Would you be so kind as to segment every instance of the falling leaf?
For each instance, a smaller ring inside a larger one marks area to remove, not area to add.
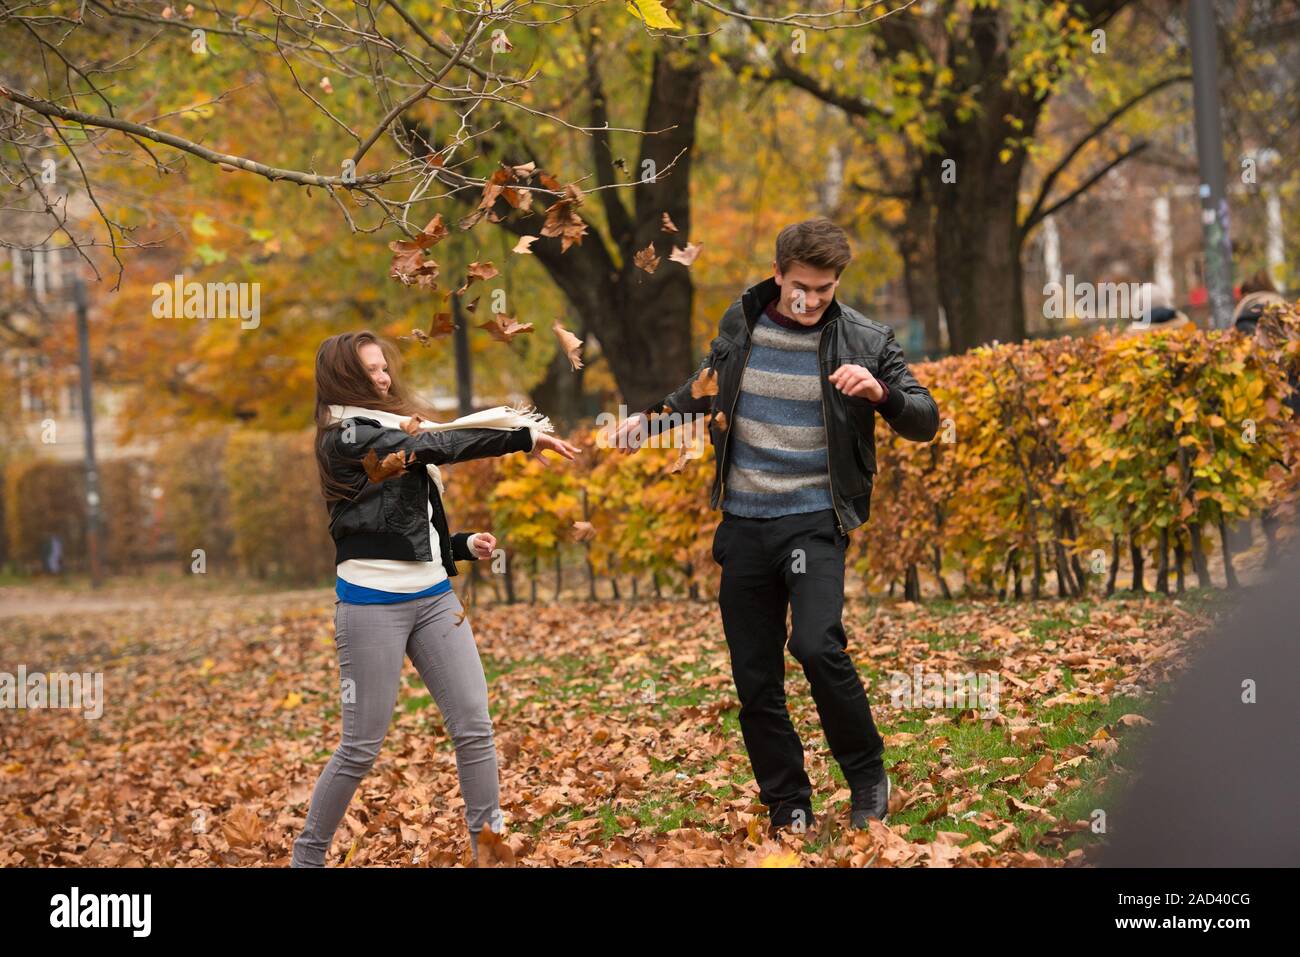
[[[449,312],[436,312],[431,319],[430,327],[428,331],[413,329],[411,336],[397,336],[400,341],[415,341],[425,347],[430,347],[436,338],[445,338],[454,332],[455,327]]]
[[[439,266],[433,259],[424,259],[424,251],[446,237],[449,232],[439,212],[413,239],[389,241],[388,246],[394,253],[389,275],[407,285],[416,285],[426,288],[436,288],[435,280],[439,273]]]
[[[583,367],[581,356],[581,348],[583,340],[579,339],[556,321],[553,325],[553,330],[559,340],[560,346],[567,356],[571,365],[571,369],[575,371]]]
[[[510,342],[516,335],[533,332],[533,323],[517,323],[513,317],[503,313],[496,313],[493,318],[486,320],[478,327],[487,330],[494,340],[505,342]]]
[[[333,88],[329,77],[322,77],[319,84],[323,92],[327,94],[333,94]]]
[[[715,368],[710,367],[701,371],[691,383],[691,394],[695,399],[718,394],[718,386]]]
[[[436,244],[449,234],[449,230],[443,222],[441,213],[438,213],[412,240],[400,240],[390,241],[388,245],[391,250],[399,252],[417,249],[426,249]]]
[[[653,274],[662,260],[656,255],[653,243],[650,243],[645,249],[637,251],[634,255],[634,264],[648,273]]]
[[[381,463],[378,459],[377,453],[372,449],[367,452],[362,461],[363,467],[370,481],[377,484],[401,474],[414,460],[414,455],[407,450],[400,450],[387,454]]]
[[[691,442],[683,446],[677,458],[669,469],[669,474],[679,474],[686,466],[687,462],[694,458],[698,458],[700,454],[701,440],[699,436],[693,436]]]
[[[675,234],[678,233],[678,229],[672,221],[667,212],[662,212],[661,229],[662,231]]]
[[[532,254],[531,245],[541,237],[535,236],[522,236],[512,249],[512,252],[520,254]]]
[[[465,283],[456,292],[457,296],[461,294],[475,281],[484,281],[496,277],[500,273],[490,261],[481,263],[477,262],[471,263],[467,270]]]
[[[414,413],[400,424],[401,429],[408,434],[412,435],[416,435],[423,431],[421,424],[425,419],[417,413]]]
[[[694,244],[688,243],[685,248],[674,247],[669,260],[690,267],[698,256],[703,244]]]
[[[558,236],[562,239],[561,252],[565,252],[574,243],[581,244],[581,239],[588,229],[574,209],[583,203],[583,193],[573,184],[568,184],[563,187],[564,196],[546,209],[547,218],[540,232],[541,236],[552,237]],[[552,177],[541,175],[543,185],[550,189],[560,190],[559,184]]]
[[[577,521],[573,523],[573,540],[576,542],[583,542],[593,540],[596,535],[596,531],[593,525],[587,521]]]
[[[289,692],[281,703],[280,707],[285,710],[291,710],[297,707],[302,703],[303,699],[301,694],[297,692]]]

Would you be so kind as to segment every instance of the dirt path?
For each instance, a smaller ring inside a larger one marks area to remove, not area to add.
[[[23,586],[19,587],[0,587],[0,620],[18,617],[49,617],[77,614],[81,615],[146,608],[158,610],[181,608],[228,607],[232,593],[206,589],[201,592],[186,591],[175,586],[154,588],[143,586],[125,589],[119,587],[107,588],[101,594],[85,590]],[[286,604],[307,603],[333,604],[334,594],[332,588],[316,588],[274,592],[251,592],[242,596],[242,603],[250,607],[281,606]]]

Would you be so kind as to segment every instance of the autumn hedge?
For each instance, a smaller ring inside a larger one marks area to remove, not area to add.
[[[941,431],[929,444],[904,441],[877,420],[877,469],[871,520],[852,534],[850,566],[876,588],[898,583],[910,597],[919,597],[922,576],[947,593],[949,573],[959,569],[970,592],[1041,595],[1050,577],[1058,594],[1077,595],[1096,587],[1114,588],[1122,548],[1155,549],[1164,583],[1172,568],[1169,553],[1189,558],[1201,585],[1210,585],[1206,554],[1216,547],[1205,532],[1275,507],[1284,518],[1294,513],[1299,481],[1300,434],[1287,403],[1300,357],[1300,311],[1276,317],[1278,336],[1265,345],[1232,332],[1183,330],[1128,336],[1110,334],[992,346],[913,368],[940,405]],[[709,549],[718,516],[706,505],[713,467],[711,447],[672,472],[678,451],[651,448],[629,457],[598,447],[594,429],[581,437],[587,450],[582,467],[544,467],[523,455],[454,467],[452,512],[465,500],[484,502],[495,529],[516,559],[547,567],[556,549],[571,541],[574,522],[591,521],[598,534],[583,547],[596,574],[650,573],[694,585],[717,580]]]
[[[1300,432],[1288,403],[1300,359],[1300,308],[1273,318],[1274,336],[1265,343],[1228,332],[1187,329],[1133,336],[1108,334],[991,346],[912,368],[939,403],[941,426],[933,442],[907,443],[878,419],[876,476],[870,522],[851,533],[849,566],[871,589],[954,592],[958,573],[967,593],[1018,595],[1112,589],[1122,559],[1154,550],[1162,587],[1187,558],[1201,585],[1211,585],[1205,555],[1222,547],[1225,524],[1271,509],[1283,519],[1293,516],[1300,483]],[[617,588],[617,576],[633,576],[651,587],[713,592],[718,574],[709,552],[718,514],[707,507],[714,452],[707,443],[692,450],[649,448],[629,457],[602,447],[596,428],[569,437],[586,448],[579,464],[543,466],[530,456],[516,455],[445,468],[452,530],[492,528],[504,547],[511,581],[489,578],[502,594],[528,597],[554,589],[553,576],[577,565],[593,593],[597,577]],[[147,483],[159,485],[165,549],[188,568],[200,547],[211,570],[323,583],[332,574],[332,552],[311,455],[311,432],[271,434],[234,428],[168,437],[143,473],[112,464],[105,469],[110,560],[149,553]],[[73,563],[85,546],[77,468],[25,462],[6,468],[5,521],[11,557],[30,564],[56,515]],[[573,527],[583,521],[595,527],[594,539],[578,544]]]

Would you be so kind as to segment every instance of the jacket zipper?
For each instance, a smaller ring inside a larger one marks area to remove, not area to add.
[[[752,345],[752,329],[747,346],[745,356],[740,372],[741,379],[737,382],[736,393],[728,418],[721,463],[719,467],[720,471],[720,490],[718,506],[721,509],[725,495],[725,482],[727,461],[726,457],[729,446],[730,436],[734,427],[735,410],[743,382],[743,374],[745,370]]]
[[[819,395],[822,403],[824,436],[826,441],[827,453],[828,478],[832,500],[832,510],[835,515],[837,529],[841,535],[845,535],[841,519],[835,504],[835,496],[833,484],[833,466],[831,462],[828,418],[826,414],[825,385],[821,380],[820,368],[822,340],[827,330],[837,321],[833,320],[825,325],[819,333],[818,347],[819,373]]]

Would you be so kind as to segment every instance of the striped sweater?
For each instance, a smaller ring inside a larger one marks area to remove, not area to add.
[[[818,348],[822,322],[810,327],[795,326],[788,318],[781,324],[771,318],[775,302],[759,316],[753,328],[749,358],[743,373],[737,404],[721,509],[742,517],[770,517],[832,508],[822,403]]]

